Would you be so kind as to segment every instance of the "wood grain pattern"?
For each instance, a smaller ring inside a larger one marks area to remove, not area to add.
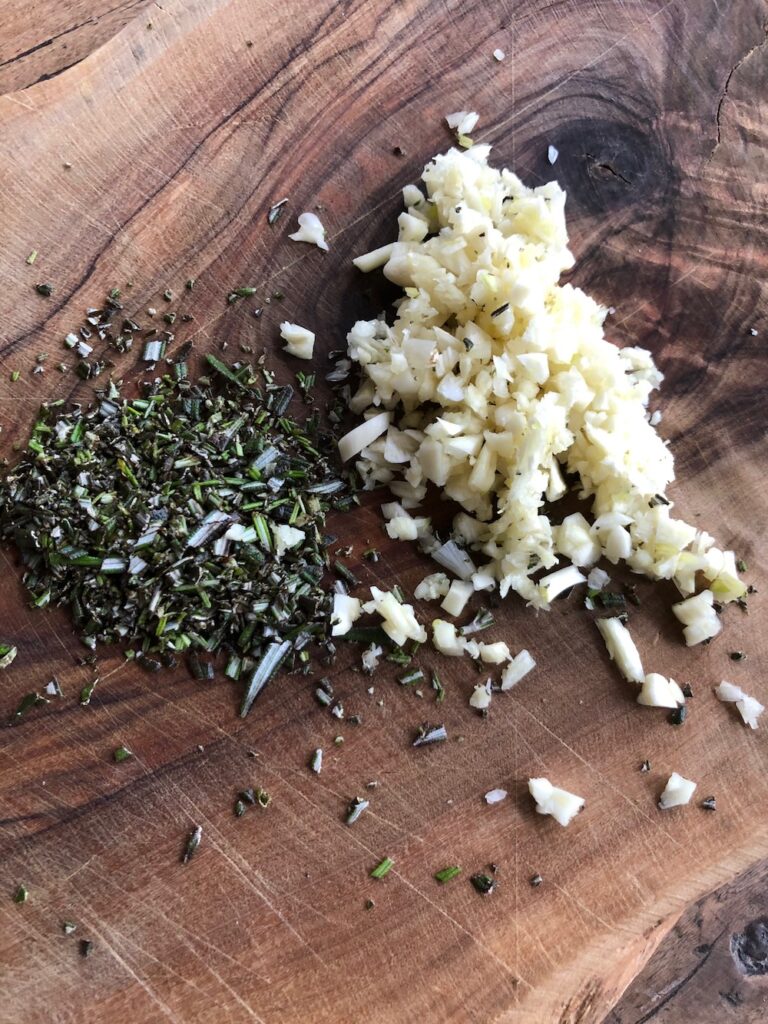
[[[5,1024],[108,1020],[209,1022],[470,1021],[590,1023],[601,1020],[690,902],[768,855],[765,731],[749,736],[715,700],[710,687],[725,674],[760,691],[768,638],[758,600],[748,617],[729,609],[726,636],[704,650],[682,651],[665,589],[646,586],[632,629],[668,672],[695,685],[694,711],[681,731],[636,708],[599,649],[591,625],[569,601],[539,618],[511,601],[498,634],[537,655],[538,677],[482,722],[465,707],[473,681],[455,664],[442,667],[451,693],[441,713],[454,740],[443,749],[412,751],[413,727],[439,712],[382,677],[371,696],[345,651],[334,681],[349,713],[361,712],[362,726],[340,726],[315,706],[308,681],[291,677],[269,688],[246,723],[235,718],[236,695],[224,682],[204,686],[180,674],[151,679],[105,655],[93,704],[82,709],[74,696],[90,675],[63,613],[31,613],[11,571],[0,598],[4,632],[22,652],[0,681],[6,709],[56,672],[67,696],[0,735],[0,876],[6,892],[23,879],[32,891],[29,904],[0,903],[0,1023]],[[200,282],[186,302],[198,351],[247,343],[276,352],[277,322],[285,317],[316,326],[321,352],[339,347],[353,318],[379,310],[376,286],[351,272],[349,256],[390,239],[400,189],[447,140],[443,114],[470,105],[484,113],[479,136],[530,183],[556,175],[567,190],[576,282],[617,308],[610,335],[652,348],[665,374],[663,429],[678,457],[677,507],[746,557],[756,582],[764,575],[765,337],[766,48],[763,4],[753,0],[558,4],[359,0],[277,5],[239,0],[163,0],[69,70],[22,88],[65,64],[18,65],[0,98],[0,264],[0,418],[6,455],[25,435],[38,401],[87,391],[70,376],[30,374],[38,351],[55,364],[63,335],[109,287],[130,281],[137,310],[193,275]],[[536,817],[523,791],[531,773],[545,773],[588,797],[588,810],[566,832]],[[293,244],[265,223],[268,206],[289,195],[291,215],[320,203],[332,243],[329,256]],[[654,799],[672,768],[689,774],[720,801],[715,816],[694,808],[660,817]],[[0,35],[12,58],[80,22],[79,8],[49,8],[33,39],[18,10]],[[356,565],[363,580],[416,584],[425,563],[406,546],[388,546],[379,566]],[[500,866],[498,891],[484,901],[464,879],[440,889],[431,874],[447,862],[478,870],[491,860]],[[286,294],[255,322],[246,304],[226,307],[226,291],[245,282]],[[376,501],[336,525],[344,540],[383,543]],[[235,791],[250,782],[270,788],[274,806],[237,822],[230,809]],[[353,829],[342,825],[347,801],[377,779],[370,810]],[[191,824],[204,825],[204,846],[190,866],[178,863]],[[366,873],[386,853],[397,860],[389,879],[374,886]],[[322,777],[310,777],[305,760],[316,745],[330,752]],[[481,794],[499,784],[512,799],[488,809]],[[109,758],[121,742],[137,755],[121,766]],[[50,301],[31,290],[43,278],[56,285]],[[76,953],[80,936],[96,943],[89,960]],[[743,666],[727,660],[730,647],[750,652]],[[82,36],[82,54],[110,34]],[[549,142],[561,151],[554,170],[545,159]],[[75,937],[61,935],[64,918],[78,921]],[[539,890],[527,883],[535,870],[546,878]],[[497,45],[509,55],[500,65],[490,55]]]

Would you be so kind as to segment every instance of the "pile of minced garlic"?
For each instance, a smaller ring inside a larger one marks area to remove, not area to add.
[[[404,537],[416,537],[410,513],[423,500],[429,480],[463,509],[453,520],[453,540],[483,563],[479,570],[467,554],[463,576],[478,587],[497,586],[502,597],[512,589],[537,608],[545,608],[601,557],[657,579],[673,579],[685,600],[674,608],[690,645],[717,634],[721,623],[711,606],[740,598],[747,589],[738,577],[734,553],[716,548],[712,536],[672,516],[665,490],[674,477],[673,458],[648,412],[649,395],[663,380],[648,351],[635,347],[617,348],[602,333],[607,310],[579,289],[557,280],[574,263],[565,228],[565,194],[556,182],[529,189],[511,172],[488,165],[488,144],[438,154],[423,170],[426,196],[416,186],[405,186],[398,240],[354,261],[366,272],[378,267],[405,291],[391,327],[383,318],[355,323],[348,337],[349,356],[361,365],[364,379],[350,405],[367,420],[341,440],[342,458],[355,458],[368,487],[387,484],[403,508],[395,520]],[[578,474],[581,496],[592,500],[592,523],[579,512],[559,520],[548,507],[566,492],[563,472]],[[432,537],[421,521],[417,533],[428,550]],[[538,575],[563,561],[558,577]],[[709,585],[695,597],[697,575]]]
[[[414,541],[454,578],[435,572],[416,587],[415,598],[436,601],[451,618],[460,614],[475,591],[515,592],[535,608],[548,609],[557,595],[582,582],[599,592],[610,579],[596,564],[601,557],[655,579],[672,579],[682,597],[673,607],[689,646],[711,639],[722,629],[718,609],[746,594],[734,553],[717,548],[711,535],[674,517],[665,491],[674,478],[673,455],[655,430],[662,414],[648,411],[649,396],[663,381],[649,351],[636,347],[619,348],[604,337],[606,310],[576,286],[558,284],[561,273],[573,266],[565,224],[565,194],[556,182],[529,189],[510,171],[489,166],[490,145],[474,145],[464,132],[457,147],[430,160],[422,175],[427,195],[411,184],[403,189],[405,211],[398,216],[398,240],[353,261],[365,273],[378,268],[404,291],[391,326],[383,318],[355,323],[348,336],[348,354],[362,369],[362,383],[349,404],[364,420],[339,441],[342,459],[354,459],[367,488],[387,485],[397,500],[382,506],[391,538]],[[503,666],[500,684],[475,686],[470,705],[485,712],[495,691],[511,689],[536,666],[527,650],[513,656],[505,642],[479,643],[447,620],[435,618],[430,637],[438,652]],[[682,708],[686,695],[674,680],[646,670],[622,616],[596,621],[610,655],[626,679],[639,685],[637,702],[648,707]],[[363,611],[376,611],[393,643],[428,637],[411,607],[374,588],[369,604],[341,595],[334,610],[334,633],[344,634]],[[447,542],[436,539],[429,518],[417,513],[430,481],[460,507]],[[567,825],[585,801],[536,778],[530,785],[539,810]],[[718,690],[719,699],[734,702],[745,723],[755,729],[763,705],[726,681]],[[566,492],[565,472],[577,476],[580,497],[591,501],[591,522],[580,512],[558,517],[557,502]],[[664,808],[688,802],[696,785],[674,773],[659,805]]]

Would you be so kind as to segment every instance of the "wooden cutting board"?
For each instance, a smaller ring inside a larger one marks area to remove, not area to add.
[[[768,634],[760,596],[726,612],[726,631],[711,646],[685,651],[669,608],[674,592],[643,582],[631,624],[647,664],[694,686],[690,717],[680,729],[638,706],[609,663],[577,595],[538,616],[517,600],[505,603],[492,635],[534,652],[538,671],[481,720],[466,705],[474,680],[465,665],[439,664],[449,695],[442,707],[397,686],[390,671],[368,680],[356,672],[357,651],[343,650],[333,682],[356,726],[330,718],[313,700],[311,680],[287,676],[269,687],[246,722],[236,718],[237,692],[223,679],[205,685],[180,672],[149,678],[115,656],[100,659],[98,688],[88,708],[76,696],[91,675],[64,613],[29,611],[11,553],[6,551],[1,632],[21,653],[0,679],[3,713],[56,673],[66,694],[0,736],[0,1023],[65,1022],[331,1024],[342,1022],[598,1022],[690,901],[768,855],[766,729],[751,733],[713,697],[712,685],[728,677],[764,699]],[[613,341],[650,347],[664,373],[662,431],[677,455],[677,509],[743,556],[758,587],[766,569],[765,245],[767,73],[763,3],[631,0],[623,4],[457,2],[167,0],[114,8],[101,4],[12,4],[0,36],[0,266],[0,416],[4,454],[23,444],[40,400],[87,395],[88,387],[57,371],[63,335],[115,285],[137,311],[163,306],[162,291],[172,288],[199,353],[244,345],[271,352],[284,380],[292,371],[278,354],[277,323],[287,317],[317,330],[320,368],[355,318],[379,311],[378,286],[351,269],[350,257],[392,238],[401,189],[449,139],[442,118],[453,109],[476,109],[483,115],[476,135],[530,184],[556,177],[567,190],[576,283],[616,309],[608,330]],[[335,524],[363,581],[412,589],[428,566],[408,545],[386,544],[376,499]],[[534,813],[525,786],[529,775],[544,774],[587,798],[586,811],[566,830]],[[286,240],[298,212],[319,206],[330,237],[329,255]],[[693,805],[661,815],[655,801],[672,769],[699,782]],[[244,283],[284,295],[255,320],[252,302],[226,306],[227,291]],[[234,819],[233,796],[246,785],[263,785],[274,797],[268,810]],[[413,731],[423,720],[444,721],[452,739],[441,747],[412,750]],[[498,888],[486,899],[472,890],[468,875],[498,864]],[[199,853],[188,866],[179,863],[185,837],[195,823],[205,830]],[[356,793],[369,796],[371,808],[352,828],[343,824],[346,805]],[[289,211],[275,227],[267,225],[267,208],[285,195]],[[306,760],[318,745],[327,751],[322,776],[311,775]],[[459,864],[464,876],[441,888],[432,873]],[[396,866],[381,883],[367,874],[387,854]],[[482,794],[499,785],[510,791],[505,803],[486,807]],[[378,566],[359,560],[368,540],[385,551]],[[80,22],[101,45],[82,60]],[[136,756],[117,766],[111,752],[122,743]],[[40,64],[43,50],[58,56],[59,75]],[[20,881],[31,891],[24,906],[9,898]],[[700,810],[698,797],[717,795],[717,813]],[[48,353],[44,375],[32,375],[37,353]],[[49,300],[33,292],[40,280],[55,285]],[[95,943],[89,959],[79,956],[79,939]],[[136,375],[128,357],[115,372]]]

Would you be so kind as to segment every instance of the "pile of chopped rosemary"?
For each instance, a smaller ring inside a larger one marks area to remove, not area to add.
[[[187,652],[194,675],[206,679],[214,675],[213,653],[226,651],[225,675],[246,682],[241,714],[246,714],[259,691],[282,664],[308,665],[313,641],[334,652],[328,637],[332,597],[322,580],[329,563],[324,526],[328,509],[347,509],[357,500],[329,460],[335,448],[315,413],[301,425],[286,415],[294,389],[276,384],[268,371],[207,357],[208,373],[191,382],[184,350],[165,377],[144,387],[140,398],[123,398],[114,382],[97,394],[98,401],[88,409],[58,401],[42,406],[25,456],[0,486],[0,536],[19,548],[34,606],[63,605],[69,607],[83,643],[93,650],[97,643],[135,645],[128,653],[150,671],[175,663],[176,655]]]

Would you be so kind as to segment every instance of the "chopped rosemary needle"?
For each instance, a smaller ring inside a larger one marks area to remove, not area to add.
[[[272,205],[269,209],[267,218],[269,225],[274,225],[279,219],[281,217],[285,207],[288,203],[288,198],[283,198],[283,199]]]
[[[470,876],[470,881],[476,891],[484,895],[488,895],[492,893],[496,885],[496,880],[492,877],[483,873],[477,873]]]
[[[18,651],[15,645],[7,643],[0,643],[0,669],[8,668],[15,659],[17,655]]]
[[[424,672],[419,669],[415,669],[397,678],[401,686],[408,686],[423,681],[425,678]]]
[[[432,726],[426,723],[419,727],[417,735],[412,744],[413,748],[440,742],[447,740],[447,732],[444,725]]]
[[[432,670],[431,675],[431,683],[432,689],[436,691],[436,695],[435,699],[436,703],[442,703],[445,699],[446,691],[436,670]]]
[[[189,835],[182,855],[182,863],[187,864],[196,852],[200,844],[202,838],[203,830],[201,826],[197,825]]]
[[[79,700],[80,704],[86,706],[90,704],[91,698],[98,682],[98,678],[94,678],[82,687]]]
[[[438,871],[434,874],[434,878],[441,884],[445,884],[459,875],[462,869],[458,866],[448,866]]]
[[[48,699],[38,692],[34,691],[22,697],[11,719],[12,722],[18,721],[26,712],[32,708],[44,706],[49,703]]]
[[[352,825],[357,821],[361,815],[369,806],[369,801],[359,797],[356,797],[349,805],[346,817],[346,825]]]
[[[382,879],[386,876],[394,865],[394,861],[388,857],[384,857],[379,863],[370,873],[370,878]]]

